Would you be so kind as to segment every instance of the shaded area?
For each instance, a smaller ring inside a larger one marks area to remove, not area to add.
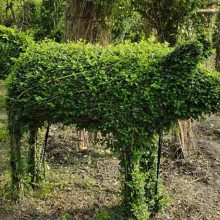
[[[107,216],[113,220],[122,219],[120,205],[121,198],[120,193],[120,187],[119,162],[109,151],[99,146],[82,151],[78,151],[74,144],[69,141],[70,135],[63,135],[61,131],[59,137],[54,133],[51,134],[47,153],[47,173],[46,177],[47,181],[42,188],[26,198],[20,205],[14,204],[7,200],[3,200],[2,189],[0,191],[0,219],[12,220],[16,219],[33,220],[58,220],[62,219],[85,220],[93,218],[96,214],[97,217]],[[160,214],[153,218],[155,220],[183,220],[220,219],[220,192],[219,188],[220,182],[220,139],[217,132],[220,128],[220,115],[214,115],[199,123],[195,123],[195,128],[197,147],[195,153],[185,160],[171,160],[172,154],[168,145],[164,145],[162,161],[162,171],[161,176],[164,181],[167,190],[171,198],[171,204]],[[6,176],[8,168],[7,159],[7,145],[1,143],[0,148],[0,159],[4,161],[0,166],[0,175],[1,187],[10,179]],[[65,155],[69,160],[64,160]]]

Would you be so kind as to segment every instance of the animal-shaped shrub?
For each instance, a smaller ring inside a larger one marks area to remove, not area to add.
[[[0,25],[0,79],[5,79],[8,75],[9,74],[14,63],[14,58],[18,58],[20,54],[20,53],[24,52],[32,40],[31,37],[30,37],[19,31],[14,29],[5,27]]]
[[[167,130],[179,119],[197,118],[204,113],[215,112],[220,108],[220,80],[219,73],[212,73],[198,65],[209,55],[209,43],[202,38],[179,46],[173,50],[164,44],[155,43],[152,39],[138,43],[127,43],[115,46],[104,46],[81,43],[58,44],[51,41],[33,45],[26,50],[16,62],[13,72],[8,80],[8,112],[10,125],[12,157],[11,161],[13,173],[12,175],[14,184],[19,187],[23,173],[20,150],[20,140],[24,132],[30,131],[30,155],[34,155],[34,144],[37,128],[41,127],[47,122],[51,124],[61,122],[66,125],[75,124],[79,127],[94,131],[95,130],[101,131],[103,135],[111,133],[113,137],[112,148],[120,153],[121,165],[121,171],[125,177],[123,191],[124,198],[123,200],[128,217],[141,220],[149,218],[149,213],[159,209],[161,196],[157,190],[156,168],[157,164],[157,137],[163,130]],[[32,173],[34,177],[34,164],[32,164]]]

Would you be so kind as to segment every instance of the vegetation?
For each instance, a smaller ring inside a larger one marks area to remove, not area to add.
[[[216,49],[216,67],[218,71],[219,55],[219,31],[209,25],[219,20],[219,14],[205,14],[198,9],[205,7],[219,7],[216,2],[195,0],[167,1],[100,0],[43,0],[7,1],[0,3],[0,13],[7,9],[0,17],[0,57],[0,77],[6,84],[7,95],[5,103],[5,95],[0,96],[0,114],[4,109],[6,104],[8,123],[4,120],[0,120],[0,142],[6,143],[9,138],[10,149],[11,185],[5,189],[14,199],[21,199],[25,190],[36,190],[40,185],[44,187],[46,196],[52,187],[44,182],[45,172],[45,150],[47,145],[50,127],[55,124],[72,125],[77,129],[86,129],[92,132],[100,132],[107,145],[120,161],[120,165],[124,214],[126,219],[146,220],[163,208],[165,198],[162,193],[159,174],[162,139],[163,133],[170,130],[178,120],[197,119],[207,113],[216,113],[220,107],[220,75],[203,64],[212,53],[213,46],[209,39],[218,39],[213,43]],[[103,211],[99,212],[93,219],[110,219],[110,214],[104,207]],[[84,185],[89,188],[94,184],[94,180],[84,180]],[[47,127],[45,138],[39,137],[40,129]],[[198,35],[197,31],[206,32],[208,27],[209,33]],[[39,139],[43,142],[42,147],[38,147]],[[202,26],[198,21],[207,23]],[[69,215],[63,214],[65,220]],[[120,217],[116,214],[115,219]]]
[[[30,43],[32,38],[16,30],[2,26],[0,26],[0,79],[2,79],[6,78],[8,74],[9,74],[14,63],[14,58],[18,58],[20,54],[20,53],[24,52]]]
[[[166,45],[155,44],[152,40],[138,44],[127,43],[116,46],[103,46],[82,43],[60,44],[49,42],[32,45],[17,61],[15,67],[8,81],[8,109],[10,132],[12,141],[11,145],[12,155],[11,162],[13,170],[12,175],[13,183],[19,191],[24,173],[21,162],[20,141],[23,133],[29,131],[29,162],[29,170],[32,182],[36,180],[35,142],[38,128],[42,127],[45,123],[50,124],[61,122],[66,125],[75,124],[79,127],[100,131],[105,135],[112,133],[114,138],[112,148],[120,153],[122,171],[125,176],[124,197],[124,202],[128,214],[138,219],[147,219],[150,212],[159,210],[161,198],[157,191],[156,166],[157,153],[156,136],[172,125],[178,119],[197,118],[203,113],[214,112],[219,109],[219,75],[208,75],[206,70],[200,69],[197,64],[209,55],[209,43],[202,38],[199,39],[179,46],[172,53]]]

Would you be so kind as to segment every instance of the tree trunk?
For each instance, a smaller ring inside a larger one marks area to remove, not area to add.
[[[30,129],[29,144],[29,152],[28,167],[29,165],[28,170],[28,172],[31,178],[31,183],[34,188],[34,183],[35,183],[37,178],[36,174],[37,176],[36,163],[36,143],[37,131],[38,129],[34,127],[35,128],[30,128],[29,131]]]
[[[194,137],[192,129],[192,124],[191,119],[187,120],[179,120],[177,125],[175,127],[172,132],[172,146],[174,153],[174,158],[179,159],[183,159],[187,156],[191,154],[194,150],[195,148]]]
[[[106,7],[99,4],[96,4],[87,0],[68,0],[68,5],[66,10],[65,21],[65,40],[76,41],[82,39],[93,43],[97,42],[103,44],[109,43],[111,34],[110,30],[106,27],[105,21],[106,17],[111,17],[111,7],[106,8]],[[78,149],[87,149],[94,140],[96,135],[89,132],[85,129],[77,130],[77,135],[79,140],[78,143]]]
[[[68,5],[66,12],[65,27],[65,36],[66,40],[72,40],[77,41],[75,40],[83,39],[89,42],[95,42],[104,43],[109,42],[110,32],[106,26],[104,20],[107,15],[108,11],[102,6],[86,0],[69,0]]]
[[[10,129],[10,134],[11,138],[10,145],[10,163],[12,171],[11,173],[12,181],[12,186],[14,190],[14,195],[15,199],[21,199],[23,192],[23,184],[22,182],[23,170],[21,158],[21,146],[20,142],[21,136],[21,131],[18,123],[13,121],[12,122],[12,126]]]
[[[216,58],[215,67],[217,71],[220,71],[220,12],[218,12],[217,17],[217,30],[216,45]]]

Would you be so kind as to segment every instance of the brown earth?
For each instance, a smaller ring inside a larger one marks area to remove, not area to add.
[[[78,151],[75,146],[75,141],[71,133],[64,129],[65,136],[55,129],[52,130],[49,144],[47,152],[48,159],[47,168],[46,182],[43,189],[33,192],[29,191],[29,195],[19,204],[14,204],[5,198],[6,193],[4,193],[3,186],[9,179],[7,169],[7,144],[3,142],[0,146],[0,209],[0,220],[61,220],[69,219],[80,220],[85,220],[90,219],[98,212],[104,209],[114,213],[120,203],[120,189],[119,162],[109,151],[100,146],[82,151]],[[171,200],[170,205],[161,213],[152,219],[157,220],[220,220],[220,119],[220,115],[209,116],[204,122],[195,123],[196,143],[196,150],[188,157],[184,160],[173,160],[168,146],[164,145],[161,177],[163,180]],[[109,218],[97,218],[100,220],[110,219],[115,220],[123,219],[116,214]],[[101,213],[105,216],[105,210]]]
[[[163,166],[162,177],[165,183],[167,189],[172,198],[172,202],[170,206],[164,210],[164,214],[159,215],[156,219],[165,220],[171,219],[174,220],[220,220],[220,144],[220,115],[212,115],[202,122],[194,122],[194,128],[196,139],[196,149],[191,156],[184,160],[173,161],[164,157]]]

